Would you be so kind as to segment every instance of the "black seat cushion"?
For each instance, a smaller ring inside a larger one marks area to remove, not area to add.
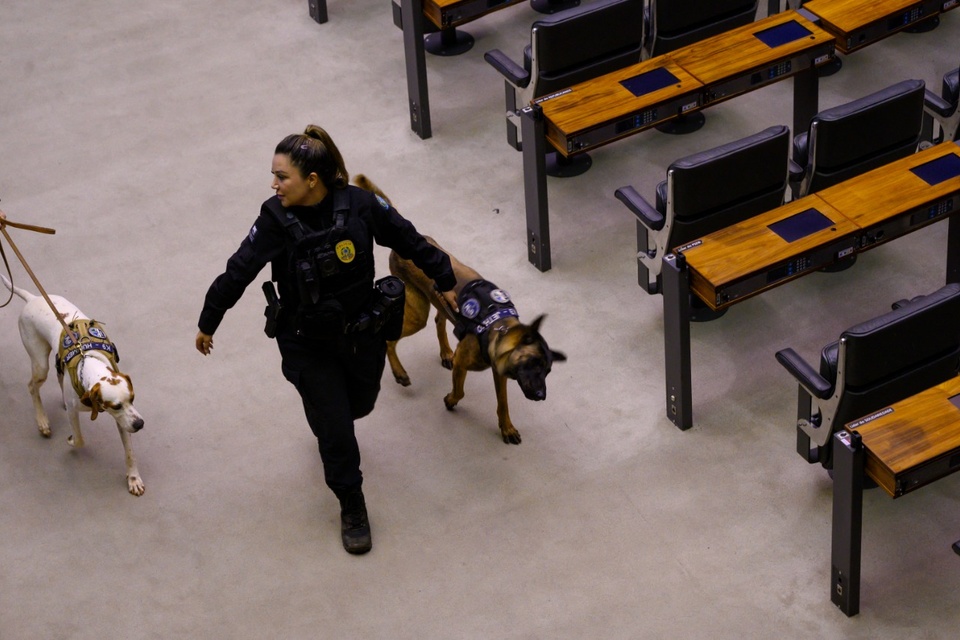
[[[840,337],[846,340],[845,393],[837,420],[841,423],[861,416],[868,412],[909,396],[956,375],[960,366],[960,284],[950,284],[930,294],[913,299],[894,310],[848,329]],[[839,341],[826,345],[821,352],[820,375],[836,386],[839,345]]]
[[[777,125],[745,138],[677,160],[668,167],[668,178],[673,184],[673,203],[674,223],[671,244],[675,246],[775,208],[782,204],[787,182],[787,168],[790,140],[789,127]],[[658,184],[656,208],[662,213],[667,214],[668,185],[666,181]]]

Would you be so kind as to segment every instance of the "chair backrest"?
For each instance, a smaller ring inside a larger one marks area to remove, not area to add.
[[[668,167],[667,180],[658,187],[657,208],[672,223],[669,244],[674,247],[777,207],[783,203],[788,179],[788,161],[790,149],[790,129],[779,124],[742,139],[677,160]]]
[[[916,298],[885,314],[843,331],[839,342],[826,346],[821,354],[821,373],[828,381],[836,380],[835,389],[841,389],[841,394],[833,420],[834,430],[841,428],[844,424],[940,383],[958,374],[960,370],[960,284],[953,283],[928,295]]]
[[[809,133],[807,160],[797,158],[797,162],[806,165],[805,187],[801,194],[812,193],[916,152],[921,135],[924,101],[924,84],[922,80],[906,80],[855,101],[820,112],[812,120]]]
[[[534,22],[532,26],[529,68],[531,72],[532,99],[636,63],[640,61],[643,23],[643,0],[601,0],[592,4],[564,11]]]
[[[644,47],[649,56],[654,56],[663,54],[740,26],[752,23],[755,19],[758,6],[758,0],[650,0],[647,19],[647,35]]]

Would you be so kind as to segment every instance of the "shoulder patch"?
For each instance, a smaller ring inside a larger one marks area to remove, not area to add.
[[[389,209],[390,207],[389,203],[381,196],[378,194],[374,194],[376,199],[384,209]]]
[[[257,234],[257,227],[255,223],[251,228],[248,235],[250,241],[253,242]]]

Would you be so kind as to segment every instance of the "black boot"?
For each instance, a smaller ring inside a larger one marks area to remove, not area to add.
[[[358,488],[340,497],[341,511],[341,530],[343,546],[348,553],[355,554],[364,554],[371,550],[372,546],[371,531],[366,510],[364,497],[362,491]]]

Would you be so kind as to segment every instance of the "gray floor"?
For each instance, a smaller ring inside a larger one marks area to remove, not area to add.
[[[789,345],[811,359],[846,326],[883,312],[893,300],[933,290],[943,283],[946,226],[940,224],[864,255],[856,268],[836,275],[818,274],[737,306],[722,321],[693,327],[695,429],[681,433],[664,416],[661,306],[636,286],[634,220],[612,191],[631,182],[649,196],[671,160],[791,120],[791,82],[781,83],[709,110],[705,129],[685,138],[649,132],[597,151],[588,175],[550,183],[555,268],[541,274],[525,260],[521,156],[505,144],[501,79],[481,55],[498,47],[518,59],[536,13],[522,5],[469,25],[478,44],[463,57],[428,58],[434,137],[424,142],[409,130],[401,34],[392,24],[388,0],[330,0],[330,23],[313,23],[302,0],[255,2],[80,0],[68,3],[3,0],[0,14],[0,205],[12,219],[57,228],[55,237],[11,231],[44,285],[105,322],[134,381],[146,428],[133,439],[147,491],[140,499],[126,493],[120,442],[109,417],[86,423],[87,448],[71,451],[53,380],[43,389],[55,432],[49,441],[38,436],[25,384],[30,373],[15,326],[20,300],[0,312],[0,510],[0,638],[955,638],[960,560],[949,547],[960,535],[960,478],[952,477],[896,502],[876,491],[865,495],[862,613],[849,620],[828,601],[831,483],[823,469],[805,464],[794,452],[795,387],[772,354]],[[548,312],[543,330],[552,347],[570,356],[550,375],[546,402],[529,403],[511,386],[512,413],[524,444],[507,447],[498,436],[490,374],[470,374],[465,401],[451,414],[441,401],[450,383],[429,330],[400,345],[414,384],[402,389],[387,374],[376,413],[358,424],[375,545],[369,556],[351,558],[340,547],[336,500],[323,485],[318,456],[295,391],[281,376],[276,346],[263,337],[261,293],[253,287],[220,327],[213,356],[203,359],[192,347],[203,293],[244,235],[270,191],[270,161],[276,141],[310,123],[326,126],[342,149],[349,170],[369,174],[416,225],[512,294],[524,319]],[[900,34],[845,59],[844,71],[821,82],[821,107],[834,106],[906,78],[921,78],[938,91],[942,74],[957,63],[960,10],[929,35]],[[19,264],[12,265],[17,284],[34,289]]]

